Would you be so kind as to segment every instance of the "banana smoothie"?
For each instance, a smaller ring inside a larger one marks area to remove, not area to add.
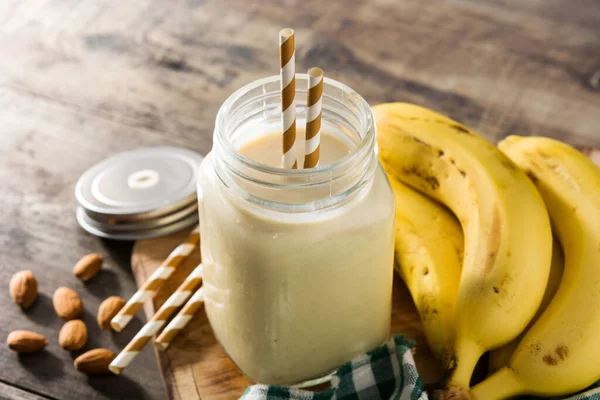
[[[321,132],[320,167],[310,170],[287,170],[281,168],[281,135],[262,122],[252,127],[236,126],[233,130],[221,129],[229,133],[222,138],[215,132],[215,145],[200,167],[199,182],[199,200],[206,311],[216,337],[238,368],[253,381],[268,384],[292,385],[327,376],[345,362],[386,342],[390,331],[394,233],[394,204],[392,191],[374,153],[374,135],[352,136],[349,129],[324,122],[330,129]],[[302,165],[302,140],[297,142],[298,165]],[[298,129],[298,138],[304,134]]]

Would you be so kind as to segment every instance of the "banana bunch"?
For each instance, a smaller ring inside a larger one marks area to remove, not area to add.
[[[396,231],[396,256],[399,270],[417,305],[429,344],[446,369],[446,390],[440,393],[440,398],[504,399],[521,394],[557,396],[580,391],[600,378],[600,340],[595,337],[600,327],[600,168],[571,147],[551,139],[510,137],[496,147],[459,123],[425,108],[405,103],[380,104],[373,109],[378,129],[379,157],[391,181],[397,204]],[[475,365],[482,354],[490,349],[493,374],[469,391],[470,380]],[[464,257],[460,259],[460,243],[463,238],[446,209],[409,189],[406,185],[447,206],[458,219],[464,234]],[[552,229],[557,239],[553,246]]]
[[[600,340],[595,337],[600,329],[600,168],[574,149],[553,139],[509,137],[496,147],[462,125],[444,116],[415,105],[394,102],[374,107],[380,159],[390,179],[396,198],[396,256],[399,272],[410,290],[421,317],[430,346],[446,368],[446,390],[440,393],[440,398],[468,398],[478,400],[500,400],[519,395],[560,396],[579,391],[600,379]],[[469,390],[470,378],[477,360],[487,350],[492,350],[490,357],[492,375]],[[460,257],[463,239],[457,224],[448,211],[424,196],[438,200],[456,215],[464,233],[464,257]],[[556,239],[552,239],[550,220]],[[405,184],[425,195],[417,194]]]
[[[464,234],[464,256],[455,313],[455,338],[446,369],[448,386],[468,390],[474,367],[483,353],[512,341],[524,330],[540,306],[550,272],[552,241],[550,222],[542,198],[529,178],[504,154],[493,145],[465,127],[444,116],[418,106],[404,103],[382,104],[373,108],[378,129],[379,158],[399,180],[446,205],[458,218]]]

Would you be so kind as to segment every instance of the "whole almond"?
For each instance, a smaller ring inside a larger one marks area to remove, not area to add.
[[[87,328],[84,322],[80,320],[72,320],[66,322],[61,329],[59,335],[59,342],[60,346],[67,350],[71,351],[75,351],[81,349],[85,344],[87,340]]]
[[[83,304],[78,294],[72,289],[65,287],[60,287],[54,292],[53,299],[53,306],[58,316],[66,320],[71,320],[77,318],[83,311]]]
[[[101,348],[97,348],[82,354],[74,360],[74,367],[79,371],[88,375],[94,375],[105,374],[109,372],[108,366],[113,361],[116,356],[116,354],[110,350]]]
[[[118,296],[111,296],[104,300],[99,307],[98,314],[97,318],[99,326],[103,329],[107,330],[111,328],[110,322],[112,319],[120,310],[126,303],[124,299]]]
[[[13,299],[13,301],[24,309],[29,308],[34,302],[37,297],[38,289],[37,281],[32,272],[28,270],[26,270],[15,273],[12,277],[9,284],[10,293]]]
[[[7,338],[7,345],[12,350],[21,353],[32,353],[40,351],[46,347],[49,341],[45,337],[34,332],[22,330],[18,330],[10,333]]]
[[[99,272],[102,266],[103,259],[100,254],[88,254],[79,260],[73,268],[73,274],[83,281],[87,281]]]

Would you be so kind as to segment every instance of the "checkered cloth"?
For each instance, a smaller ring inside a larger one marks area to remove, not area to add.
[[[332,379],[332,387],[324,392],[315,393],[299,389],[285,387],[258,385],[250,386],[241,398],[243,400],[385,400],[428,400],[427,395],[422,387],[422,383],[415,366],[412,353],[413,342],[405,340],[403,336],[399,335],[391,339],[387,344],[358,357],[340,367]]]
[[[589,390],[585,392],[568,398],[567,400],[600,400],[600,388],[599,383],[597,383],[594,388]]]
[[[568,398],[567,400],[600,400],[600,388],[596,387],[585,392]]]
[[[413,359],[412,350],[414,342],[406,340],[402,335],[397,335],[386,344],[341,366],[332,379],[332,388],[320,393],[314,393],[309,391],[287,387],[256,385],[249,387],[240,399],[245,400],[412,400],[428,400],[428,396],[424,390]],[[570,397],[564,400],[600,400],[600,381],[584,392]],[[536,397],[524,396],[517,399],[521,400],[543,400]]]

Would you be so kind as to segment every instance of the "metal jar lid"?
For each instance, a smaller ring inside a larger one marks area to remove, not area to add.
[[[85,214],[85,219],[87,224],[103,231],[110,232],[133,232],[156,228],[167,225],[188,217],[193,214],[196,215],[198,211],[198,204],[195,202],[187,206],[170,214],[156,218],[148,219],[140,222],[130,223],[117,223],[119,224],[106,223],[95,219],[81,207],[78,207],[78,214],[81,212]]]
[[[185,229],[198,223],[198,213],[194,212],[186,217],[166,225],[154,227],[149,229],[144,229],[136,231],[107,231],[99,228],[90,221],[89,217],[80,206],[77,211],[77,220],[81,227],[91,234],[104,238],[116,240],[123,240],[128,241],[132,240],[149,239],[164,236]]]
[[[152,147],[122,153],[102,161],[89,169],[81,176],[75,187],[75,195],[80,207],[77,214],[80,225],[85,229],[98,236],[116,238],[126,236],[130,238],[146,237],[149,230],[158,232],[163,227],[172,227],[183,220],[190,221],[197,220],[196,203],[197,199],[196,190],[197,170],[204,156],[187,149],[172,147]]]

